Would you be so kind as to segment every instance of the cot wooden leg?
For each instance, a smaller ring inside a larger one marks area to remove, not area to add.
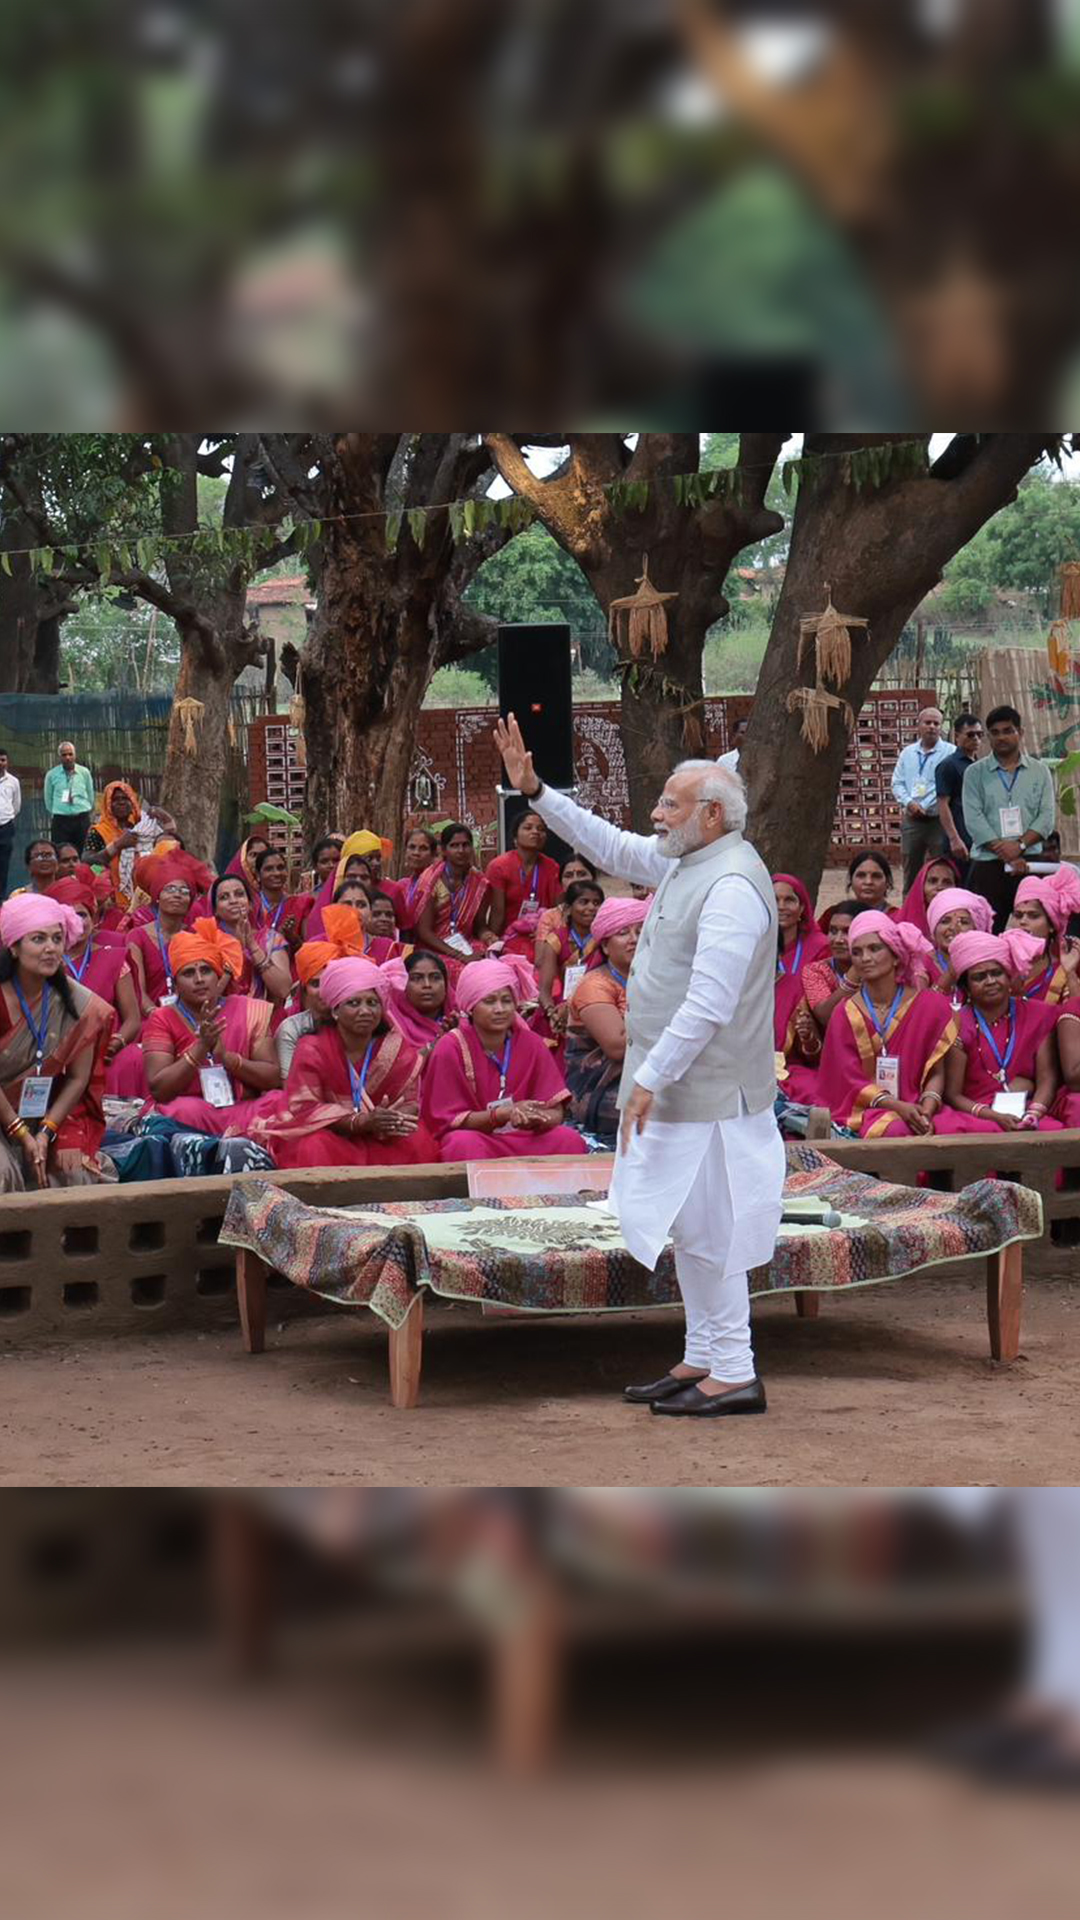
[[[214,1567],[219,1617],[229,1665],[244,1678],[263,1670],[269,1661],[271,1620],[271,1575],[269,1541],[263,1518],[243,1500],[228,1496],[216,1496],[213,1509]]]
[[[521,1776],[536,1773],[548,1763],[554,1747],[559,1721],[563,1648],[557,1601],[546,1580],[540,1575],[533,1590],[522,1597],[523,1602],[513,1623],[495,1634],[491,1648],[493,1743],[496,1760],[504,1771]]]
[[[404,1410],[413,1408],[418,1404],[422,1356],[423,1328],[423,1296],[419,1292],[402,1327],[389,1331],[389,1356],[391,1401],[394,1408]]]
[[[797,1315],[804,1318],[811,1318],[818,1317],[820,1309],[820,1296],[815,1292],[807,1290],[796,1290],[794,1296]]]
[[[1013,1362],[1019,1354],[1023,1287],[1022,1245],[1018,1243],[1009,1246],[989,1257],[987,1265],[987,1311],[991,1352],[994,1361]]]
[[[248,1249],[236,1249],[236,1273],[238,1305],[242,1331],[246,1349],[251,1354],[264,1352],[267,1302],[267,1264]]]

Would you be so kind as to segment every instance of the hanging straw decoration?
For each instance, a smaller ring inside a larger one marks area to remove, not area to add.
[[[654,660],[668,648],[668,627],[666,604],[679,598],[677,592],[663,592],[654,587],[648,576],[648,554],[643,557],[643,573],[637,577],[638,589],[634,594],[613,599],[609,607],[609,635],[618,652],[621,626],[622,644],[632,658],[639,658],[647,646]]]
[[[198,750],[196,723],[202,720],[205,710],[204,703],[191,697],[186,697],[176,702],[174,711],[183,729],[184,735],[184,753],[190,757],[196,757]]]
[[[1071,662],[1071,649],[1069,629],[1067,621],[1060,618],[1052,622],[1048,637],[1047,648],[1050,667],[1053,674],[1062,682],[1069,673]]]
[[[786,703],[788,712],[802,711],[801,735],[815,754],[820,754],[828,745],[828,713],[831,708],[841,712],[849,734],[853,731],[855,718],[851,705],[845,700],[829,692],[820,684],[815,687],[798,687],[789,692]]]
[[[801,665],[804,651],[811,639],[815,642],[816,673],[818,682],[828,679],[839,688],[850,678],[852,655],[850,629],[855,628],[868,629],[869,623],[865,617],[839,613],[832,603],[830,583],[825,583],[827,605],[822,613],[804,616],[800,620],[797,665]]]
[[[1066,621],[1080,619],[1080,561],[1065,562],[1059,569],[1061,584],[1061,597],[1060,618]]]

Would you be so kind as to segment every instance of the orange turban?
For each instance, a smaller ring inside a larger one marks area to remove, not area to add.
[[[244,961],[243,950],[238,940],[222,931],[214,919],[196,919],[194,932],[179,932],[169,941],[169,964],[174,974],[199,960],[207,960],[220,977],[228,970],[235,978],[241,977]]]
[[[182,881],[189,886],[193,899],[202,893],[208,892],[213,883],[214,874],[210,868],[172,842],[164,854],[158,850],[136,861],[133,877],[136,887],[156,903],[164,887],[171,881]]]
[[[306,987],[312,979],[316,978],[331,961],[348,957],[363,957],[366,941],[357,909],[342,905],[324,907],[322,917],[327,939],[305,942],[297,951],[295,959],[296,971],[302,986]]]

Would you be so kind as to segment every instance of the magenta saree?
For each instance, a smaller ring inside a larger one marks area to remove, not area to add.
[[[1017,1080],[1035,1084],[1037,1054],[1047,1035],[1055,1029],[1060,1009],[1055,1005],[1015,998],[1009,1003],[1015,1017],[1015,1044],[1008,1068],[1008,1086],[1015,1087]],[[998,1062],[969,1005],[964,1007],[957,1017],[959,1045],[963,1048],[967,1061],[962,1095],[976,1103],[990,1105],[1002,1086],[997,1076]],[[993,1118],[978,1116],[944,1106],[934,1115],[934,1132],[949,1135],[968,1133],[993,1134],[1004,1131]],[[1004,1060],[1011,1032],[1008,1014],[989,1028],[1001,1056]],[[1047,1115],[1039,1119],[1036,1130],[1049,1131],[1060,1130],[1064,1122]]]
[[[485,1051],[469,1019],[435,1045],[424,1074],[421,1117],[440,1141],[443,1160],[468,1160],[515,1156],[575,1154],[586,1152],[585,1142],[573,1128],[560,1123],[541,1132],[513,1128],[490,1135],[460,1125],[467,1114],[481,1110],[500,1097],[500,1070]],[[570,1099],[569,1089],[550,1051],[535,1034],[519,1022],[511,1031],[504,1098],[548,1104]]]
[[[828,1108],[835,1123],[864,1138],[910,1135],[910,1128],[895,1114],[870,1108],[880,1090],[876,1078],[876,1062],[885,1051],[899,1059],[899,1099],[914,1102],[919,1097],[934,1066],[941,1062],[956,1037],[956,1021],[949,1003],[939,994],[907,987],[882,1038],[877,1032],[860,996],[839,1004],[827,1027],[817,1079],[817,1101]]]

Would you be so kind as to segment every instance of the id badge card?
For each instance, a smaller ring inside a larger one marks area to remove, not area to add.
[[[876,1081],[879,1091],[894,1099],[899,1098],[899,1072],[900,1066],[899,1057],[883,1054],[876,1060]]]
[[[35,1120],[44,1118],[47,1114],[53,1083],[53,1076],[29,1075],[23,1082],[20,1097],[18,1117],[24,1120]]]
[[[169,993],[160,997],[158,1001],[158,1006],[163,1009],[177,1005],[177,995],[174,993]]]
[[[585,977],[588,970],[585,965],[579,965],[567,966],[564,973],[563,992],[564,1003],[569,1003],[575,991]]]
[[[202,1096],[208,1104],[216,1108],[224,1108],[234,1104],[234,1096],[230,1079],[224,1067],[217,1065],[201,1067],[199,1074]]]
[[[455,931],[448,935],[445,944],[458,953],[468,957],[472,956],[472,947],[467,937],[459,932]]]
[[[915,799],[920,799],[925,796],[928,790],[927,784],[925,780],[920,780],[915,782],[913,790]]]
[[[1020,806],[1002,806],[999,811],[1000,838],[1007,840],[1014,840],[1019,838],[1023,831],[1022,822],[1022,814]]]
[[[1003,1090],[994,1095],[991,1107],[992,1112],[1017,1118],[1024,1118],[1029,1097],[1026,1091],[1013,1091]]]

